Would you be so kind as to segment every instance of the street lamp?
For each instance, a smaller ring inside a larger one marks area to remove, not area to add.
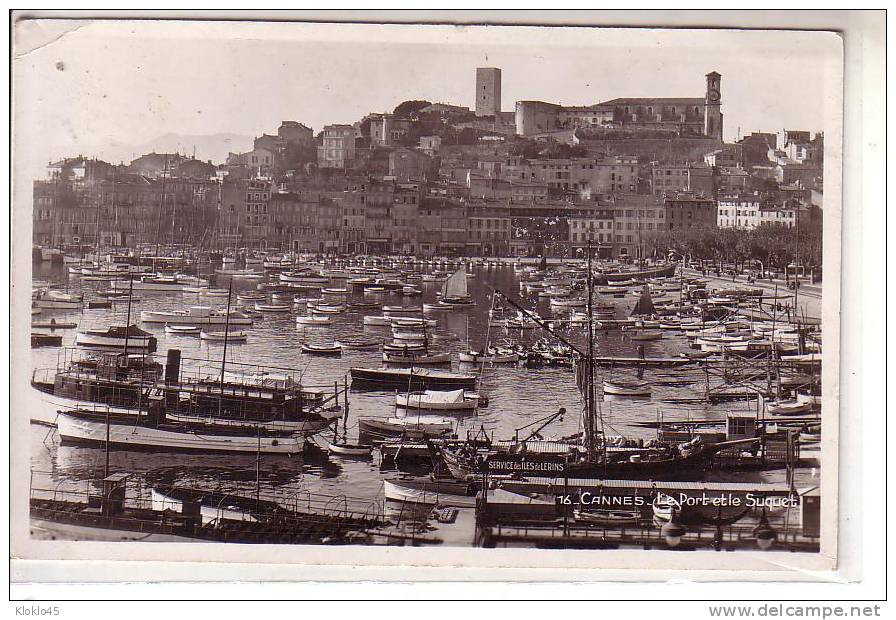
[[[686,530],[678,521],[675,514],[673,514],[670,520],[661,527],[661,534],[670,548],[675,548],[679,546],[683,537],[686,533]]]
[[[768,520],[765,508],[763,508],[763,512],[759,523],[754,530],[753,534],[758,546],[762,550],[768,550],[773,546],[777,539],[778,535],[775,529],[771,527]]]

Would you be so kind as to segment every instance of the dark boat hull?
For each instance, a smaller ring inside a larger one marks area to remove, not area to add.
[[[426,374],[418,374],[407,372],[384,373],[375,369],[367,369],[351,368],[352,387],[371,389],[384,388],[400,388],[404,390],[412,389],[436,389],[440,388],[453,389],[476,389],[476,376],[467,377],[458,375],[451,376]]]

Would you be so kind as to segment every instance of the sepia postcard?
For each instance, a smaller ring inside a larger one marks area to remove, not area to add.
[[[695,29],[138,19],[55,19],[21,14],[13,25],[12,73],[12,555],[32,578],[28,561],[212,562],[334,567],[398,567],[491,569],[652,570],[736,571],[748,579],[801,579],[838,568],[840,310],[844,47],[837,32],[811,30]]]

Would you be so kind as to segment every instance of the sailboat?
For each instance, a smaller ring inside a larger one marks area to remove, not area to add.
[[[472,297],[468,293],[466,271],[462,266],[451,276],[444,283],[441,294],[439,305],[445,307],[465,307],[474,305],[475,303]]]

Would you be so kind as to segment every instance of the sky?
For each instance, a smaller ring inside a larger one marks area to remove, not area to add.
[[[541,100],[580,106],[619,97],[703,97],[706,72],[722,73],[722,107],[726,142],[754,131],[789,129],[824,130],[824,95],[842,86],[830,79],[831,67],[841,63],[841,45],[836,35],[818,32],[371,25],[217,22],[115,21],[77,22],[37,20],[17,23],[13,61],[14,149],[18,175],[38,178],[48,160],[80,154],[116,159],[122,144],[140,145],[166,133],[198,135],[228,132],[247,136],[274,133],[281,120],[297,120],[318,131],[327,123],[353,123],[369,112],[387,112],[405,99],[424,99],[474,107],[475,67],[494,66],[502,68],[502,110],[512,111],[516,100]]]

